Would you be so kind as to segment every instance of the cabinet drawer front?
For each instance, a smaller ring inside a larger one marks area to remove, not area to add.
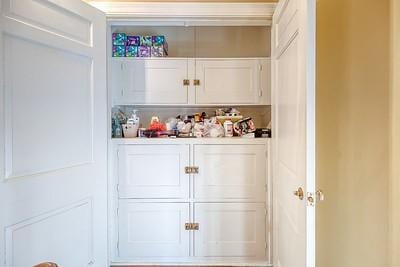
[[[194,197],[197,199],[235,199],[257,201],[265,201],[265,196],[266,174],[267,169],[266,150],[266,146],[262,145],[195,145],[194,150],[194,159],[195,165],[199,167],[199,173],[194,176]]]
[[[264,260],[266,253],[266,232],[265,207],[263,203],[197,203],[194,208],[195,220],[199,225],[199,230],[194,232],[194,250],[195,256],[202,257],[213,257],[236,258],[241,257],[251,259]]]
[[[129,200],[119,200],[119,207],[118,223],[119,231],[119,258],[124,259],[156,257],[184,257],[189,256],[190,231],[185,231],[185,224],[190,220],[189,211],[189,203],[136,203]]]
[[[123,77],[120,82],[121,89],[121,98],[119,103],[132,104],[188,104],[188,86],[184,84],[184,80],[188,79],[187,72],[188,70],[187,59],[133,59],[130,61],[124,61],[122,73],[123,73]],[[119,73],[122,70],[114,69],[111,71]]]
[[[258,103],[259,93],[259,63],[257,59],[252,59],[246,60],[242,59],[226,60],[206,60],[196,59],[196,77],[200,83],[196,88],[196,103],[201,104],[254,104]]]
[[[189,197],[189,174],[185,174],[185,167],[189,165],[189,145],[127,145],[119,147],[118,156],[119,198],[180,198],[180,199]]]

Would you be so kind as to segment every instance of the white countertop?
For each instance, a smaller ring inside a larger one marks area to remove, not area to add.
[[[269,138],[248,138],[234,137],[228,138],[228,137],[222,138],[114,138],[110,141],[115,145],[143,144],[247,144],[245,145],[254,144],[268,144],[271,139]]]

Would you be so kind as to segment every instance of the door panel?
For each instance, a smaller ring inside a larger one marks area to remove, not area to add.
[[[22,0],[2,0],[0,7],[0,102],[6,105],[0,105],[0,180],[0,210],[4,211],[0,219],[0,252],[0,266],[24,267],[51,260],[63,266],[107,266],[107,189],[106,185],[107,127],[107,95],[105,83],[105,29],[105,15],[79,0],[42,1]],[[72,254],[76,257],[66,257]]]
[[[196,59],[196,79],[200,80],[200,85],[196,87],[196,104],[258,104],[262,96],[260,80],[261,62],[257,59]]]
[[[189,145],[135,145],[133,146],[122,146],[119,148],[118,155],[119,197],[124,198],[189,198],[189,174],[185,174],[185,167],[189,165]]]
[[[266,229],[265,225],[266,221],[265,204],[261,203],[196,203],[194,210],[194,221],[199,224],[199,230],[194,232],[194,240],[195,256],[204,257],[241,258],[245,258],[249,260],[265,260],[266,250]]]
[[[122,73],[124,78],[120,81],[119,86],[122,87],[122,94],[117,101],[120,104],[188,104],[188,86],[182,82],[188,77],[188,59],[133,59],[124,61]],[[114,68],[111,73],[117,73],[122,71]],[[113,89],[119,91],[119,87]]]
[[[315,267],[315,204],[308,201],[308,197],[315,198],[315,125],[314,113],[315,73],[315,0],[281,0],[278,5],[273,20],[272,34],[273,38],[272,61],[273,78],[272,93],[273,143],[273,258],[274,266],[281,267],[297,266],[302,267]],[[302,199],[292,193],[300,188],[304,191],[304,198]]]
[[[266,171],[267,171],[266,160],[266,146],[262,145],[194,145],[194,164],[199,167],[199,173],[194,176],[194,197],[197,199],[235,199],[259,201],[265,201]]]
[[[119,256],[121,259],[138,258],[182,257],[189,256],[189,245],[190,231],[185,231],[185,223],[189,222],[189,203],[137,203],[127,200],[120,200],[118,221],[119,229]]]

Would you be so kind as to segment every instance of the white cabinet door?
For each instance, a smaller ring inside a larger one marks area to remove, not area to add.
[[[265,260],[266,250],[266,215],[264,203],[196,203],[194,210],[194,221],[199,224],[199,230],[194,232],[194,250],[195,256],[202,257],[214,257],[233,258],[237,259],[241,257],[254,260]]]
[[[273,190],[273,265],[284,267],[315,267],[315,204],[309,200],[315,200],[315,19],[316,5],[315,0],[280,0],[273,18],[272,36],[273,74],[272,120],[273,124]],[[305,197],[294,196],[295,191],[303,191]]]
[[[266,146],[262,145],[194,145],[194,164],[199,167],[199,173],[194,176],[194,197],[197,199],[216,199],[220,200],[227,199],[233,199],[257,201],[265,201],[266,171],[267,171],[266,156]]]
[[[112,64],[111,86],[116,86],[112,90],[117,92],[116,104],[188,104],[188,86],[184,84],[184,80],[188,78],[188,61],[186,58],[180,59],[173,59],[135,58],[133,59],[112,59],[117,62],[121,61],[122,66],[117,63]],[[119,78],[121,81],[114,81]]]
[[[121,198],[189,198],[189,179],[190,175],[185,173],[185,167],[190,165],[189,158],[189,145],[124,145],[119,147],[118,152],[118,164],[119,196]]]
[[[80,0],[37,1],[33,0],[0,0],[0,188],[0,266],[15,267],[33,266],[46,261],[56,262],[60,266],[92,266],[103,267],[108,265],[107,252],[107,94],[106,81],[106,19],[103,13]]]
[[[266,59],[196,59],[196,79],[200,82],[196,88],[196,104],[269,104],[270,84],[269,74],[270,66],[270,61]]]
[[[189,213],[189,203],[137,203],[127,200],[120,200],[118,221],[119,231],[119,248],[118,255],[121,260],[125,259],[140,258],[182,257],[189,256],[190,231],[185,230],[185,223],[189,222],[190,218]]]

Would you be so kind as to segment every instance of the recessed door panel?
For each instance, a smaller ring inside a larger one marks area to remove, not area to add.
[[[137,203],[127,200],[121,200],[119,206],[118,226],[119,226],[119,246],[118,256],[122,259],[143,258],[182,257],[189,256],[189,235],[190,231],[185,230],[185,223],[189,222],[189,203]]]
[[[267,169],[266,162],[266,146],[262,145],[194,145],[194,164],[199,167],[199,173],[194,175],[194,197],[197,199],[229,199],[256,200],[265,201],[265,196],[266,174]]]
[[[189,174],[185,174],[185,167],[189,166],[189,145],[132,145],[130,146],[120,146],[118,153],[118,169],[119,191],[119,197],[124,198],[187,198],[189,195]]]
[[[199,224],[199,230],[194,232],[194,240],[195,256],[202,257],[231,258],[240,259],[265,260],[266,250],[265,203],[196,203],[194,210],[194,221]]]

